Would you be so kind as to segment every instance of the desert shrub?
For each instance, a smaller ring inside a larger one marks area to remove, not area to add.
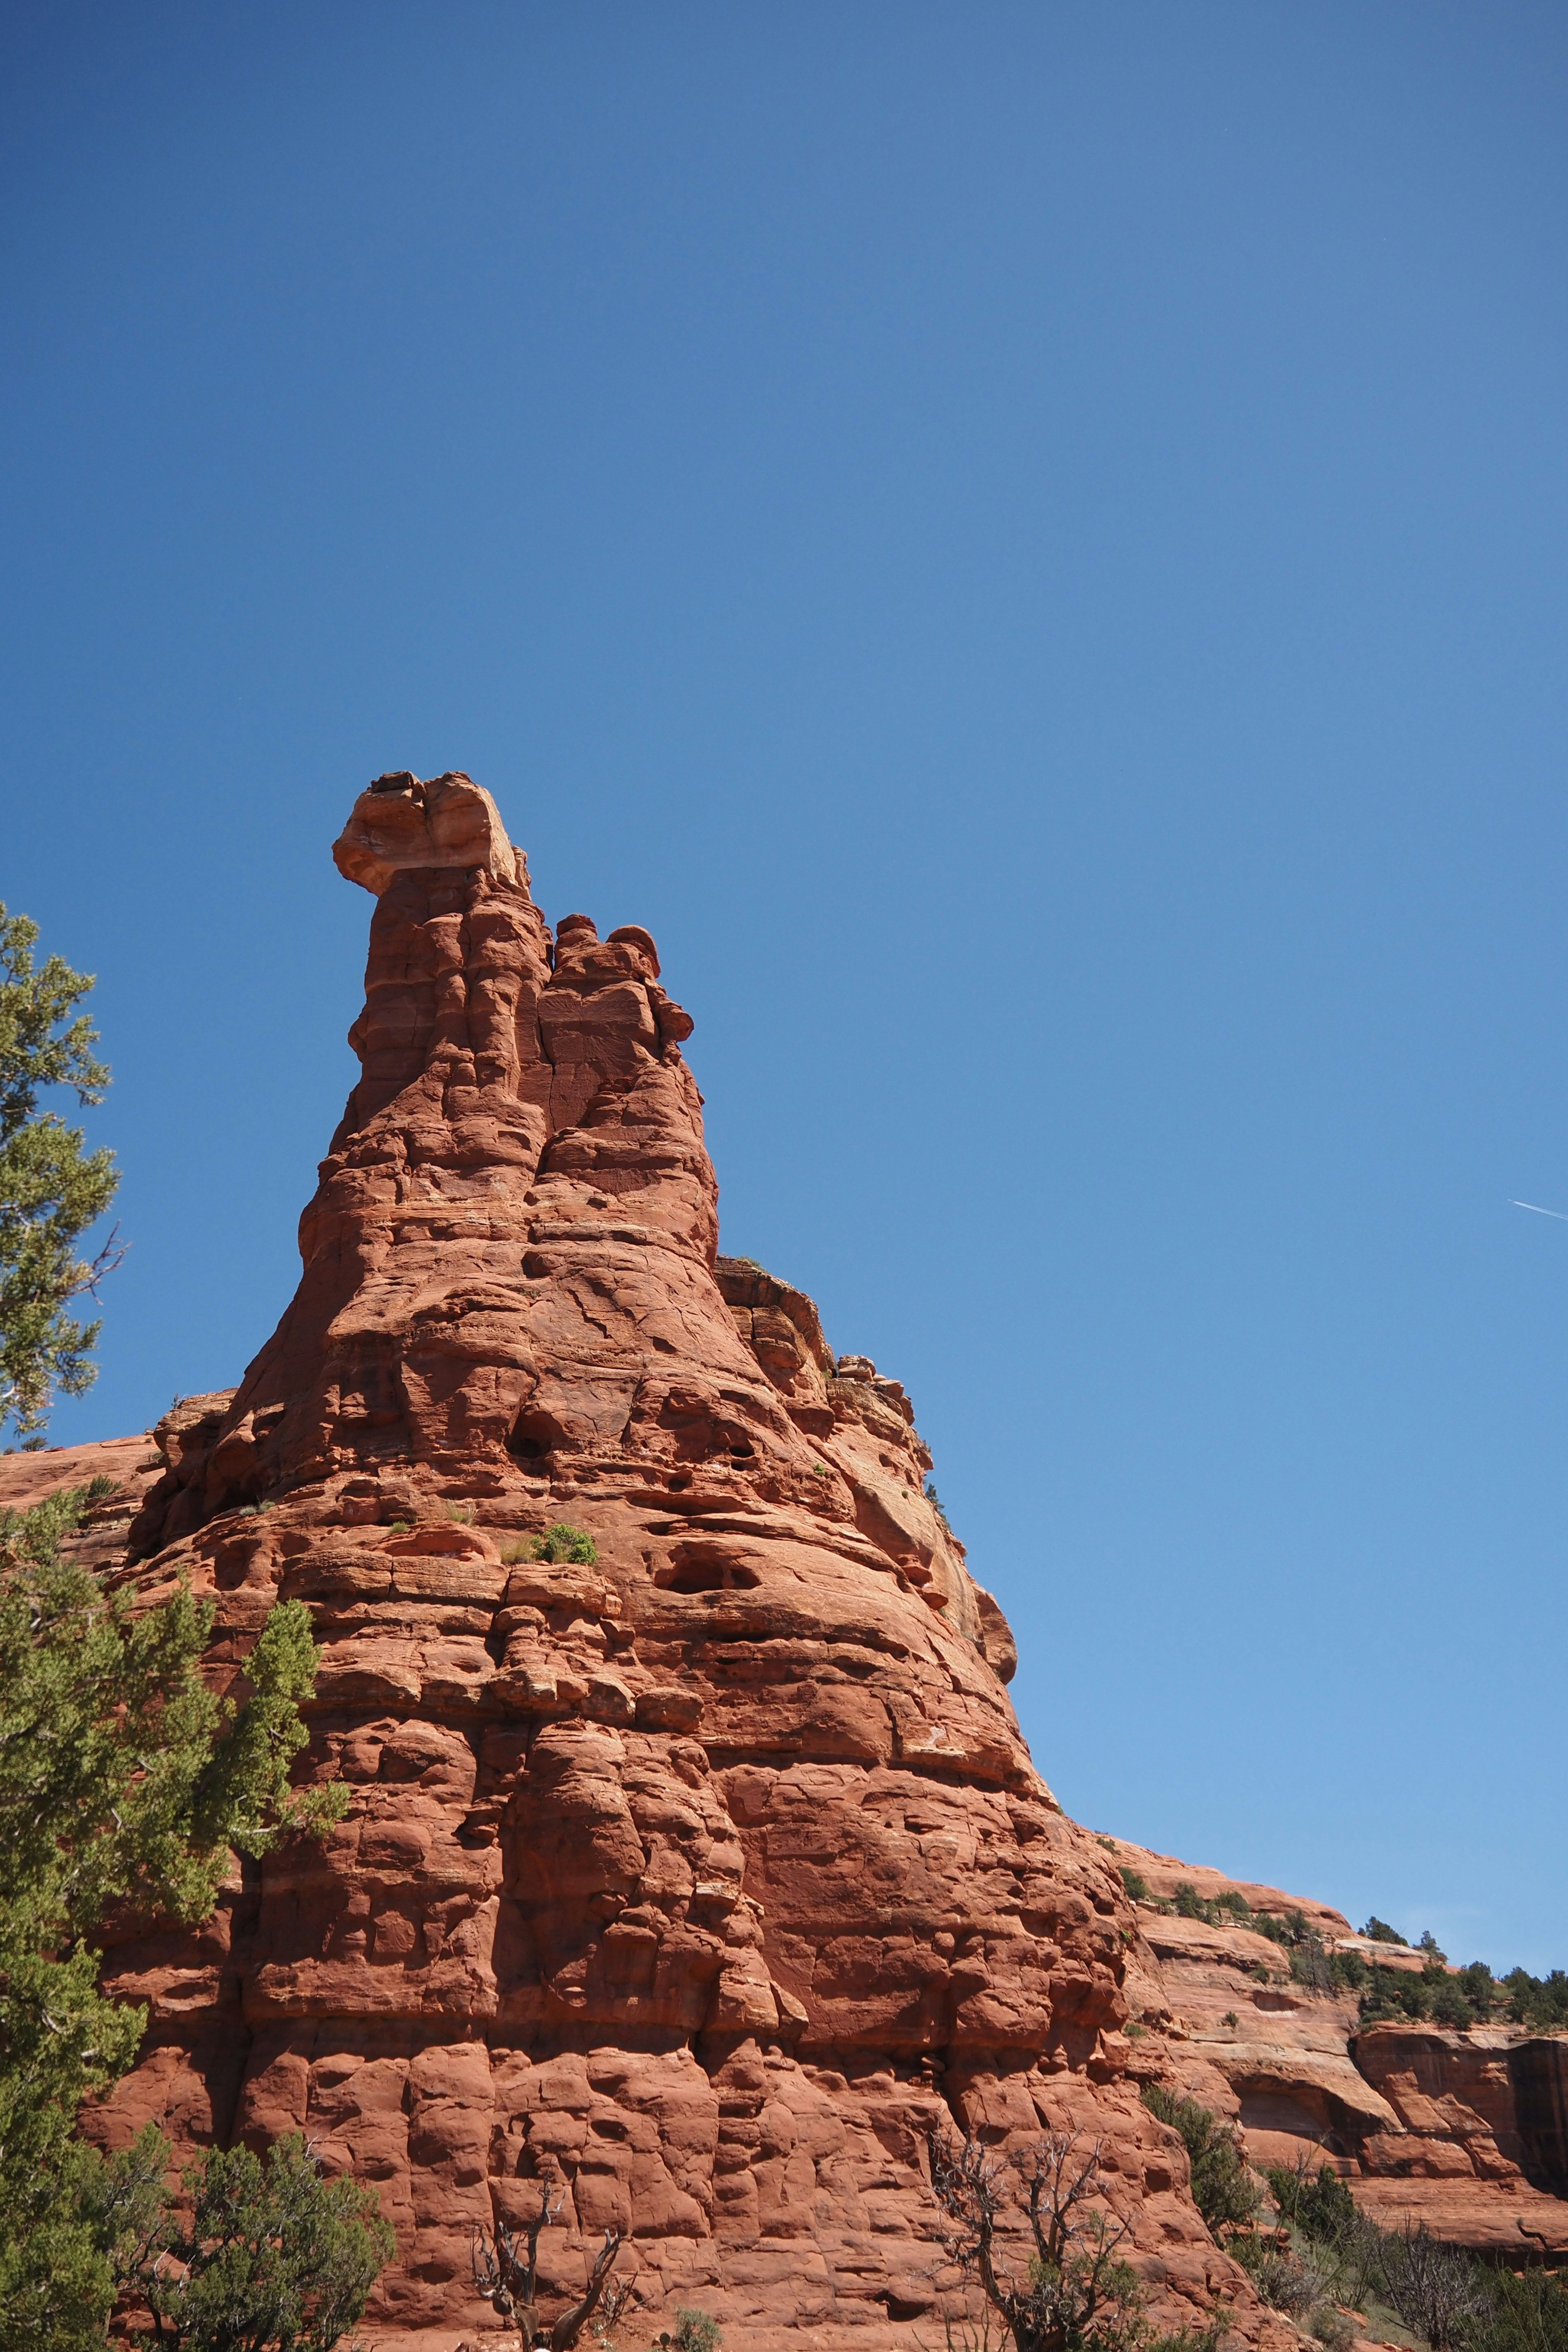
[[[1271,2233],[1245,2231],[1229,2239],[1226,2251],[1247,2271],[1261,2299],[1274,2308],[1293,2315],[1305,2315],[1319,2298],[1316,2283],[1288,2246]]]
[[[1489,2300],[1479,2267],[1463,2250],[1433,2238],[1423,2226],[1413,2231],[1384,2234],[1382,2269],[1391,2305],[1406,2326],[1424,2337],[1436,2352],[1443,2352],[1465,2338],[1486,2313]]]
[[[1476,2265],[1486,2292],[1485,2306],[1470,2326],[1468,2341],[1474,2352],[1568,2352],[1568,2284],[1562,2274],[1537,2269],[1516,2274],[1506,2269]]]
[[[597,1560],[596,1547],[591,1534],[563,1522],[552,1523],[534,1542],[531,1557],[553,1564],[594,1565]]]
[[[1208,1908],[1198,1895],[1195,1889],[1190,1883],[1182,1882],[1173,1889],[1173,1902],[1176,1916],[1201,1920],[1206,1917]]]
[[[1380,1966],[1373,1969],[1371,1985],[1363,1994],[1358,2007],[1363,2025],[1386,2021],[1430,2021],[1457,2030],[1468,2030],[1491,2014],[1496,1989],[1485,1963],[1476,1963],[1454,1975],[1439,1960],[1430,1959],[1419,1974]]]
[[[1121,1866],[1119,1873],[1126,1893],[1130,1898],[1135,1901],[1147,1901],[1151,1899],[1151,1890],[1147,1880],[1136,1870],[1127,1866]]]
[[[700,2309],[681,2306],[677,2310],[677,2325],[669,2338],[675,2352],[716,2352],[721,2341],[721,2330],[714,2317]]]
[[[1283,1915],[1261,1911],[1254,1913],[1248,1924],[1257,1932],[1285,1948],[1295,1948],[1306,1942],[1311,1933],[1300,1910],[1294,1908]]]
[[[1314,2177],[1305,2162],[1294,2168],[1268,2167],[1266,2177],[1280,2218],[1300,2230],[1310,2240],[1332,2245],[1356,2220],[1356,2209],[1351,2192],[1328,2164],[1321,2165]]]
[[[1356,2339],[1358,2330],[1349,2315],[1331,2303],[1322,2303],[1310,2313],[1308,2323],[1310,2331],[1316,2340],[1325,2347],[1325,2352],[1347,2352]]]
[[[347,1810],[348,1790],[336,1782],[294,1790],[289,1770],[310,1738],[299,1708],[312,1694],[318,1658],[307,1608],[296,1599],[271,1609],[244,1664],[250,1696],[240,1706],[210,1691],[200,1670],[213,1614],[182,1580],[173,1595],[137,1611],[63,1547],[100,1489],[64,1489],[25,1512],[0,1512],[0,2344],[71,2352],[102,2339],[127,2209],[149,2195],[157,2220],[159,2165],[104,2161],[71,2136],[83,2096],[106,2090],[132,2064],[146,2022],[146,2009],[106,1998],[98,1988],[98,1932],[105,1918],[127,1907],[195,1925],[211,1916],[237,1850],[258,1858],[293,1834],[324,1835]]]
[[[1257,2214],[1260,2201],[1258,2186],[1247,2167],[1233,2129],[1194,2099],[1183,2098],[1156,2084],[1145,2084],[1141,2095],[1150,2112],[1179,2133],[1189,2158],[1193,2197],[1207,2227],[1215,2235],[1223,2228],[1246,2228]]]
[[[1366,1939],[1408,1948],[1406,1940],[1394,1927],[1373,1914],[1360,1932]]]
[[[1005,2167],[976,2139],[955,2142],[933,2131],[928,2142],[932,2191],[944,2218],[942,2242],[970,2288],[983,2294],[989,2308],[980,2321],[946,2319],[947,2342],[957,2352],[980,2352],[993,2344],[993,2313],[1017,2352],[1216,2352],[1227,2318],[1221,2308],[1204,2329],[1157,2335],[1149,2326],[1139,2276],[1119,2252],[1131,2227],[1125,2221],[1088,2207],[1086,2200],[1104,2193],[1098,2146],[1081,2152],[1076,2134],[1050,2133],[1012,2154],[1007,2165],[1022,2188],[1034,2250],[1022,2277],[998,2260],[997,2227],[1005,2201]]]
[[[1568,1974],[1559,1968],[1543,1979],[1535,1977],[1519,1967],[1503,1978],[1500,1989],[1506,1996],[1510,2021],[1542,2031],[1559,2030],[1568,2026]]]
[[[1314,1933],[1300,1947],[1289,1949],[1288,1956],[1289,1974],[1292,1982],[1318,1995],[1326,1996],[1333,1990],[1332,1972],[1329,1958],[1319,1937]]]

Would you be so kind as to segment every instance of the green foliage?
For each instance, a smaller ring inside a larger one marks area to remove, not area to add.
[[[596,1546],[591,1535],[564,1522],[556,1522],[533,1541],[532,1557],[554,1564],[594,1565],[597,1560]]]
[[[1328,1951],[1317,1933],[1307,1928],[1300,1940],[1288,1954],[1291,1980],[1322,1998],[1344,1990],[1363,1990],[1373,1982],[1373,1970],[1358,1954]]]
[[[1533,1977],[1521,1968],[1511,1970],[1501,1981],[1507,1999],[1507,2012],[1510,2021],[1541,2031],[1568,2029],[1568,1974],[1560,1969],[1552,1970],[1545,1979]]]
[[[56,2164],[37,2184],[23,2182],[24,2206],[0,2221],[0,2344],[6,2352],[34,2352],[43,2344],[58,2352],[103,2352],[105,2317],[120,2287],[163,2212],[163,2179],[169,2148],[155,2126],[148,2125],[129,2150],[110,2160],[79,2139],[64,2141]]]
[[[1221,1927],[1244,1926],[1284,1947],[1299,1946],[1310,1936],[1302,1913],[1295,1908],[1284,1915],[1254,1910],[1238,1889],[1228,1888],[1212,1899],[1201,1897],[1190,1882],[1178,1883],[1169,1904],[1160,1906],[1178,1916]]]
[[[1406,1939],[1394,1928],[1373,1914],[1361,1932],[1364,1938],[1407,1948]]]
[[[668,2340],[677,2352],[715,2352],[721,2342],[721,2329],[711,2315],[697,2308],[679,2306],[677,2311],[677,2325]]]
[[[1210,2232],[1249,2226],[1258,2210],[1261,2198],[1233,2130],[1195,2100],[1181,2097],[1156,2084],[1144,2084],[1142,2093],[1143,2103],[1155,2118],[1177,2130],[1188,2153],[1193,2197]]]
[[[1150,1901],[1151,1890],[1147,1880],[1135,1869],[1121,1865],[1119,1873],[1128,1897],[1135,1901]]]
[[[1371,1987],[1361,1996],[1360,2019],[1364,2025],[1388,2020],[1430,2022],[1464,2031],[1491,2015],[1496,1990],[1485,1963],[1478,1963],[1452,1975],[1440,1959],[1433,1958],[1418,1973],[1382,1967],[1373,1969]]]
[[[55,1392],[79,1396],[97,1376],[89,1357],[101,1326],[71,1318],[65,1309],[119,1261],[111,1240],[91,1263],[79,1258],[76,1246],[82,1234],[107,1211],[119,1182],[108,1150],[84,1154],[82,1132],[37,1105],[42,1088],[69,1086],[84,1108],[99,1105],[109,1082],[109,1069],[92,1056],[96,1035],[86,1014],[68,1016],[94,982],[53,955],[35,970],[36,923],[0,906],[0,1431],[9,1423],[25,1449],[37,1448]]]
[[[1350,2191],[1330,2166],[1322,2164],[1313,2177],[1307,2168],[1267,2168],[1266,2178],[1281,2219],[1303,2231],[1309,2239],[1332,2245],[1356,2221],[1356,2208]]]
[[[1247,1924],[1257,1932],[1284,1948],[1290,1948],[1305,1945],[1312,1935],[1300,1910],[1294,1908],[1282,1915],[1261,1911],[1254,1913]]]
[[[394,2231],[380,2214],[376,2196],[346,2177],[326,2181],[300,2134],[275,2142],[262,2160],[247,2148],[210,2152],[184,2176],[192,2208],[188,2226],[166,2215],[141,2248],[132,2284],[152,2315],[152,2326],[135,2329],[133,2341],[178,2352],[329,2352],[362,2315],[377,2274],[395,2249]]]
[[[1304,2157],[1295,2168],[1269,2168],[1269,2189],[1293,2245],[1276,2233],[1250,2233],[1231,2239],[1226,2249],[1250,2272],[1265,2300],[1302,2320],[1330,2352],[1342,2352],[1344,2307],[1363,2314],[1382,2305],[1439,2352],[1568,2352],[1568,2291],[1560,2276],[1539,2269],[1517,2275],[1432,2238],[1425,2230],[1386,2232],[1356,2209],[1350,2190],[1327,2165],[1312,2168]],[[1361,2333],[1379,2333],[1375,2318]]]
[[[1517,2275],[1506,2268],[1476,2264],[1486,2299],[1468,2329],[1468,2345],[1476,2352],[1568,2352],[1568,2285],[1562,2275],[1533,2269]]]
[[[952,1532],[951,1524],[933,1482],[929,1479],[925,1482],[923,1490],[925,1498],[930,1504],[937,1518],[943,1528],[949,1535]]]
[[[316,1655],[304,1605],[289,1603],[270,1612],[246,1668],[251,1694],[241,1707],[209,1692],[198,1671],[212,1617],[183,1584],[168,1600],[138,1614],[60,1549],[92,1493],[78,1487],[20,1513],[0,1513],[0,2352],[36,2341],[37,2313],[47,2310],[60,2344],[92,2341],[93,2314],[103,2315],[109,2252],[93,2200],[131,2190],[69,2138],[80,2099],[110,2084],[133,2061],[146,2013],[100,1994],[94,1934],[117,1909],[195,1922],[212,1911],[234,1847],[259,1855],[288,1832],[320,1833],[347,1808],[342,1784],[294,1793],[288,1770],[306,1738],[297,1704],[313,1686]]]

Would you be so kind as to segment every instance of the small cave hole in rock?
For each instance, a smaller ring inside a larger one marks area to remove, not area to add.
[[[655,1584],[661,1589],[686,1595],[723,1591],[755,1589],[761,1581],[756,1570],[746,1564],[707,1552],[678,1554],[672,1564],[656,1576]]]

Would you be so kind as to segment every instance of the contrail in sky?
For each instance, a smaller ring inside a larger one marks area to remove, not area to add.
[[[1519,1200],[1511,1200],[1510,1204],[1564,1222],[1568,1222],[1568,1216],[1562,1213],[1555,1212]]]

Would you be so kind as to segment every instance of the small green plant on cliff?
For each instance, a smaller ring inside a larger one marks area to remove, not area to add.
[[[1151,2114],[1178,2133],[1188,2154],[1193,2198],[1211,2234],[1249,2227],[1260,2208],[1261,2199],[1258,2184],[1247,2167],[1234,2130],[1194,2099],[1179,2096],[1158,2084],[1143,2084],[1141,2095]]]
[[[199,1671],[214,1613],[182,1584],[169,1599],[137,1612],[65,1549],[96,1491],[84,1486],[53,1495],[24,1513],[0,1513],[0,2351],[100,2345],[129,2213],[148,2188],[127,2158],[110,2165],[71,2136],[82,2097],[109,2087],[133,2062],[147,2012],[99,1993],[97,1936],[111,1913],[195,1923],[212,1913],[236,1850],[259,1856],[288,1833],[322,1834],[347,1809],[341,1783],[294,1792],[289,1769],[308,1738],[298,1707],[312,1690],[318,1657],[304,1604],[289,1601],[269,1612],[244,1670],[250,1695],[240,1706],[213,1695]]]
[[[696,2307],[678,2306],[675,2329],[662,2332],[657,2340],[659,2347],[669,2347],[669,2352],[717,2352],[722,2339],[722,2332],[715,2318]]]
[[[1129,1866],[1120,1866],[1119,1872],[1125,1892],[1132,1901],[1151,1901],[1151,1890],[1148,1882],[1140,1872]]]
[[[929,1479],[924,1484],[924,1496],[942,1527],[949,1535],[952,1532],[951,1524],[933,1482]]]
[[[595,1540],[590,1534],[567,1523],[557,1521],[533,1540],[531,1557],[553,1564],[594,1565],[598,1557]]]
[[[1363,1937],[1369,1940],[1408,1948],[1405,1937],[1388,1923],[1373,1914],[1361,1931]]]

